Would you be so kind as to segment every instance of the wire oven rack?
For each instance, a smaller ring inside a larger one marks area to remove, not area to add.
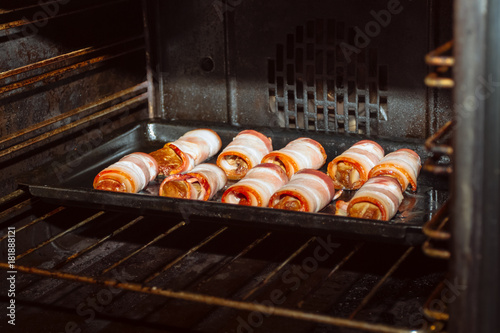
[[[439,297],[439,290],[431,293],[433,287],[443,288],[444,270],[427,280],[411,281],[427,267],[441,267],[432,261],[422,264],[418,247],[372,244],[354,241],[331,240],[329,236],[283,235],[273,231],[240,231],[232,227],[208,225],[201,227],[186,220],[159,221],[155,218],[49,205],[20,189],[0,199],[0,221],[3,231],[9,226],[15,228],[16,240],[15,271],[19,273],[17,284],[17,302],[27,307],[39,301],[39,306],[56,309],[81,306],[75,298],[85,299],[85,295],[94,295],[104,287],[131,292],[118,295],[109,306],[117,304],[120,309],[132,306],[132,313],[141,312],[140,319],[135,320],[108,307],[97,314],[104,318],[116,320],[117,316],[132,326],[158,327],[150,322],[163,317],[165,304],[179,306],[181,315],[165,315],[168,320],[179,320],[190,328],[210,327],[217,331],[235,329],[243,317],[252,330],[262,317],[264,327],[276,325],[289,332],[300,331],[313,324],[323,327],[332,326],[360,331],[405,333],[439,331],[443,328],[442,317],[432,317],[432,309],[422,307]],[[395,315],[411,321],[407,326],[388,323],[383,318],[396,311],[406,297],[412,298],[408,315]],[[379,262],[368,257],[378,248],[385,259]],[[359,268],[376,271],[376,275],[356,272]],[[8,262],[1,261],[0,268],[13,271]],[[116,278],[117,272],[128,271],[125,280]],[[6,249],[6,232],[0,238],[0,245]],[[421,313],[431,314],[430,319],[422,319]],[[417,275],[406,276],[408,269]],[[391,297],[396,304],[386,304]],[[278,321],[284,317],[294,321]],[[221,317],[231,319],[220,322]]]

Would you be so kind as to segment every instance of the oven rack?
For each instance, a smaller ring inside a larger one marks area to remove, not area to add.
[[[434,88],[453,88],[455,84],[453,78],[449,77],[451,68],[455,65],[455,60],[454,56],[447,54],[451,53],[454,44],[454,40],[450,40],[428,53],[425,58],[425,62],[430,66],[436,67],[434,71],[430,73],[426,76],[424,81],[427,86]]]
[[[360,296],[344,299],[336,293],[337,301],[342,300],[350,311],[342,314],[332,310],[320,312],[310,307],[318,300],[317,292],[330,288],[339,275],[345,275],[355,258],[366,254],[363,249],[369,248],[370,244],[352,241],[339,241],[339,255],[326,266],[310,272],[310,283],[298,290],[300,297],[296,297],[290,290],[285,291],[294,306],[276,306],[262,301],[263,294],[278,285],[280,274],[298,265],[300,258],[309,258],[313,250],[321,241],[318,236],[303,235],[292,240],[293,246],[286,246],[280,255],[271,255],[258,259],[265,262],[265,267],[252,272],[251,278],[240,276],[246,283],[225,295],[218,295],[212,288],[205,292],[200,292],[231,271],[233,266],[242,268],[250,258],[249,253],[257,250],[272,239],[278,232],[261,230],[252,237],[243,237],[241,233],[235,232],[245,240],[233,240],[239,249],[234,253],[222,256],[217,262],[204,267],[204,271],[182,288],[178,288],[179,278],[170,285],[165,285],[165,278],[177,270],[194,269],[188,265],[197,255],[204,258],[203,251],[214,243],[223,243],[227,247],[227,238],[223,235],[234,233],[232,227],[220,226],[208,228],[198,241],[184,248],[174,256],[143,276],[136,272],[132,281],[123,282],[109,276],[113,271],[136,266],[140,257],[162,242],[182,236],[183,231],[192,235],[194,226],[188,219],[161,223],[163,231],[149,236],[149,241],[139,242],[131,249],[104,266],[94,261],[105,252],[105,257],[113,255],[105,248],[112,247],[113,241],[134,228],[151,226],[153,217],[133,216],[101,211],[86,211],[78,223],[68,222],[67,216],[74,218],[83,212],[76,208],[48,205],[31,196],[22,188],[0,199],[0,222],[3,227],[0,244],[4,250],[7,236],[5,231],[7,226],[15,228],[17,237],[15,271],[21,273],[17,280],[22,282],[17,286],[18,303],[32,299],[29,295],[36,289],[37,300],[44,306],[53,306],[44,302],[58,299],[47,294],[55,291],[39,289],[41,278],[47,278],[59,285],[62,280],[80,285],[105,286],[135,293],[140,297],[151,296],[160,296],[173,302],[185,302],[210,306],[204,317],[192,323],[212,323],[213,317],[219,314],[219,307],[258,313],[266,316],[283,317],[304,322],[348,328],[371,332],[405,333],[414,332],[436,332],[444,329],[443,318],[444,314],[436,316],[428,307],[443,288],[443,274],[430,280],[422,298],[427,307],[421,309],[432,321],[426,323],[425,328],[402,327],[360,319],[373,309],[373,303],[380,302],[379,294],[387,295],[401,266],[411,264],[409,259],[419,251],[414,246],[397,246],[389,252],[397,252],[367,289]],[[23,234],[40,230],[42,226],[58,225],[59,230],[53,234],[45,235],[33,244],[20,244]],[[74,242],[91,227],[96,228],[96,224],[116,226],[105,232],[97,239]],[[41,258],[54,249],[63,250],[64,255],[55,255],[40,263]],[[2,261],[0,268],[11,272],[8,262]],[[352,293],[355,286],[341,291],[347,294]],[[235,283],[231,277],[222,285]],[[428,288],[437,285],[437,289],[430,293]],[[362,260],[364,266],[371,264]],[[115,317],[104,314],[104,318]],[[68,237],[73,239],[63,242]],[[93,293],[87,290],[83,293]]]

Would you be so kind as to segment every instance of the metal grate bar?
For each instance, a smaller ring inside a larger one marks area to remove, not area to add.
[[[197,251],[200,248],[208,243],[215,238],[228,229],[228,227],[223,227],[208,237],[200,243],[197,245],[193,247],[183,254],[175,259],[165,266],[160,270],[154,273],[145,279],[144,282],[145,284],[148,283],[157,277],[162,273],[169,269],[186,257]]]
[[[14,75],[18,75],[27,72],[54,64],[67,60],[81,56],[86,55],[97,52],[112,48],[119,45],[144,38],[143,34],[136,36],[101,46],[98,47],[92,46],[70,52],[57,56],[17,68],[0,73],[0,80]]]
[[[123,109],[143,102],[147,100],[148,94],[144,93],[118,104],[78,120],[69,124],[65,125],[36,137],[18,144],[0,152],[0,158],[19,150],[23,149],[29,146],[74,128],[81,125],[100,118],[104,116],[112,114]]]
[[[186,225],[186,222],[183,221],[170,228],[165,232],[159,235],[153,239],[153,240],[139,248],[120,260],[102,271],[101,274],[104,274],[115,268],[127,260],[134,256],[148,247],[162,239],[179,228]]]
[[[90,66],[128,54],[144,49],[144,45],[143,45],[132,48],[129,48],[121,52],[117,53],[104,55],[96,57],[68,66],[39,75],[26,79],[22,80],[0,88],[0,94],[3,94],[26,87],[39,82],[43,82],[45,83],[55,79],[62,75],[72,71]]]
[[[21,189],[19,189],[1,198],[0,199],[0,205],[1,205],[9,201],[11,201],[22,196],[24,193],[25,195],[25,191]],[[0,142],[1,144],[1,140]]]
[[[121,2],[130,1],[128,0],[116,0],[111,2],[103,3],[99,4],[76,10],[70,11],[56,15],[46,16],[42,19],[29,21],[24,19],[19,20],[6,23],[0,25],[0,32],[4,31],[7,35],[7,31],[14,28],[18,28],[27,25],[43,22],[48,19],[53,19],[63,17],[74,14],[77,14],[82,12],[101,8],[110,5],[116,4]],[[28,9],[32,6],[20,9]]]
[[[143,82],[139,84],[127,89],[125,89],[109,96],[101,99],[94,103],[83,106],[64,113],[58,116],[51,118],[19,131],[12,134],[4,137],[0,141],[0,145],[6,142],[35,131],[50,125],[61,121],[71,117],[80,115],[84,113],[89,112],[96,108],[100,107],[114,100],[122,98],[127,95],[147,88],[147,82]],[[2,203],[0,200],[0,204]]]
[[[242,300],[246,300],[257,291],[264,286],[268,284],[271,279],[281,270],[308,247],[310,244],[316,240],[316,237],[312,237],[298,249],[279,265],[262,280],[258,284],[258,285],[253,288],[245,294],[242,298]]]
[[[302,300],[298,302],[297,307],[301,307],[304,302],[318,290],[323,286],[325,282],[329,280],[347,261],[363,247],[364,243],[358,243],[352,251],[350,252],[338,263],[335,266],[322,280],[319,284],[318,284],[312,289],[309,292]]]
[[[373,324],[371,323],[307,312],[247,302],[237,301],[211,296],[182,291],[175,291],[156,287],[146,286],[135,283],[123,283],[113,279],[109,279],[95,278],[56,271],[23,266],[16,266],[16,271],[44,276],[51,278],[67,280],[77,282],[100,285],[153,295],[157,295],[172,298],[211,305],[228,307],[241,310],[250,311],[256,311],[263,314],[270,315],[275,315],[300,320],[368,331],[373,332],[396,333],[418,333],[419,331],[380,324]],[[0,268],[7,270],[10,269],[8,264],[1,262]]]
[[[24,252],[25,253],[19,254],[16,258],[16,260],[19,260],[25,256],[33,252],[50,243],[79,228],[83,226],[88,223],[93,221],[104,214],[106,213],[104,211],[100,211],[90,217],[66,230],[51,238]]]
[[[14,216],[15,214],[19,214],[23,212],[35,203],[39,201],[39,199],[37,198],[30,198],[14,206],[7,209],[0,213],[0,220],[1,220],[11,215]]]
[[[221,270],[225,267],[229,265],[248,253],[250,251],[260,244],[263,241],[269,237],[273,232],[269,232],[254,241],[234,257],[228,258],[220,263],[216,267],[206,274],[208,277],[199,282],[194,282],[190,285],[196,285],[200,286],[206,283]]]
[[[54,266],[53,269],[58,269],[62,267],[72,260],[73,260],[85,253],[91,250],[104,242],[109,239],[122,232],[135,224],[140,221],[145,217],[141,216],[140,216],[123,226],[117,229],[101,239],[87,247],[68,257],[66,259],[59,263]]]
[[[66,208],[61,206],[54,210],[40,217],[35,219],[27,224],[15,230],[16,234],[21,231],[27,228],[32,226],[37,223],[42,221],[56,214],[65,209]],[[9,236],[6,235],[0,238],[0,242]]]
[[[355,310],[353,311],[349,317],[349,319],[353,319],[361,309],[367,305],[370,300],[371,300],[378,290],[393,273],[398,269],[401,264],[410,254],[413,251],[414,247],[409,247],[404,253],[396,262],[387,272],[382,278],[370,291],[365,297]]]
[[[440,283],[435,289],[429,297],[423,307],[424,314],[428,317],[435,320],[446,321],[450,320],[449,319],[449,315],[448,313],[443,311],[439,311],[431,309],[432,302],[438,299],[441,299],[444,291],[446,287],[445,284],[446,279],[440,282]]]

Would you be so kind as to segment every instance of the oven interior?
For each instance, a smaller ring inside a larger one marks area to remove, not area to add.
[[[187,1],[123,0],[103,1],[57,0],[41,1],[23,0],[0,5],[0,166],[1,170],[0,241],[3,258],[7,258],[8,228],[16,229],[16,330],[52,332],[270,332],[421,332],[447,330],[448,307],[457,291],[449,271],[449,232],[447,204],[434,209],[422,231],[430,238],[421,244],[398,244],[317,232],[308,233],[261,228],[243,224],[205,223],[187,214],[144,214],[140,212],[85,208],[51,202],[32,195],[18,180],[42,166],[49,168],[65,167],[78,173],[81,158],[123,129],[144,121],[201,122],[206,126],[223,124],[236,128],[264,127],[304,135],[316,134],[420,142],[430,149],[423,172],[432,172],[446,183],[451,172],[449,138],[442,128],[453,118],[451,73],[452,1],[271,1],[241,0]],[[4,310],[9,301],[3,287],[0,302]],[[8,262],[2,258],[0,267],[8,272]],[[0,327],[12,328],[3,320]]]

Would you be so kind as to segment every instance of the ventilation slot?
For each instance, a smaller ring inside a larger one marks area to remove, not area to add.
[[[345,45],[353,45],[353,28],[332,20],[307,21],[304,26],[296,26],[294,34],[288,34],[283,44],[278,44],[276,48],[276,59],[268,59],[269,98],[271,111],[277,113],[282,127],[317,131],[355,133],[374,135],[378,134],[379,123],[388,120],[388,70],[386,65],[379,65],[377,49],[371,48],[363,49],[357,53],[348,51]]]

